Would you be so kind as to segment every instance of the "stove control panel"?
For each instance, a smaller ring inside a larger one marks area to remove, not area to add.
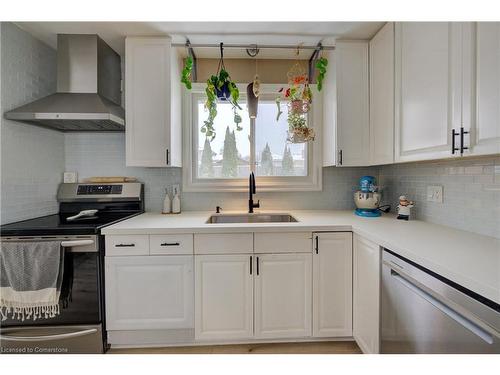
[[[120,194],[122,193],[123,185],[78,185],[77,191],[77,195],[101,195]]]
[[[88,201],[103,202],[143,201],[144,197],[144,188],[143,184],[138,182],[120,183],[92,183],[61,183],[59,186],[57,197],[58,202],[90,202]]]

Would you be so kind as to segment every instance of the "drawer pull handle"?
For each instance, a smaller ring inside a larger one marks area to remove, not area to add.
[[[135,243],[124,244],[122,243],[120,244],[116,244],[115,247],[135,247]]]
[[[174,242],[176,243],[161,243],[160,246],[180,246],[180,243],[178,242]]]

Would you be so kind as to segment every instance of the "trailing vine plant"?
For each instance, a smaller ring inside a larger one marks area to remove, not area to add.
[[[193,58],[190,56],[188,56],[185,61],[185,65],[182,71],[181,76],[181,81],[189,91],[192,87],[192,78],[191,74],[193,67]]]
[[[328,61],[325,57],[320,57],[316,62],[315,66],[318,70],[319,72],[317,78],[317,88],[320,92],[322,88],[322,84],[326,74],[327,69]]]
[[[236,111],[242,109],[238,102],[240,94],[236,84],[231,78],[225,67],[223,59],[223,43],[220,43],[220,52],[221,56],[219,62],[217,73],[216,75],[212,75],[207,81],[207,85],[205,90],[207,97],[205,104],[205,107],[208,112],[208,118],[205,120],[201,130],[211,142],[215,138],[216,134],[214,127],[214,121],[217,115],[217,100],[228,102],[232,105],[233,113],[233,120],[236,126],[236,130],[240,131],[243,129],[240,125],[242,121],[241,115]]]

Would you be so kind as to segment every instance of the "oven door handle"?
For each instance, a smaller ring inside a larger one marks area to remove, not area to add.
[[[64,247],[69,247],[86,246],[94,244],[94,240],[88,239],[84,240],[61,241],[61,246]]]
[[[4,334],[0,335],[0,340],[11,341],[31,342],[44,341],[51,341],[70,338],[78,337],[98,333],[96,328],[91,329],[87,329],[79,331],[61,334],[50,335],[34,336],[13,336]]]

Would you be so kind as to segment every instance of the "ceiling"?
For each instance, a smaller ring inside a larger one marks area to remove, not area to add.
[[[17,25],[52,47],[56,49],[56,34],[61,33],[86,33],[97,34],[123,57],[125,48],[124,42],[125,36],[136,35],[170,35],[175,43],[184,43],[188,37],[192,44],[201,43],[216,44],[220,42],[228,44],[262,44],[297,45],[301,43],[305,45],[315,45],[322,40],[326,44],[333,44],[335,39],[370,39],[383,26],[384,22],[18,22]],[[295,50],[275,50],[261,50],[258,58],[295,58]],[[196,48],[195,52],[198,58],[217,58],[219,53],[217,48]],[[248,58],[245,50],[233,49],[225,49],[224,56],[230,58]],[[309,58],[311,51],[305,51],[301,53],[301,58]]]

